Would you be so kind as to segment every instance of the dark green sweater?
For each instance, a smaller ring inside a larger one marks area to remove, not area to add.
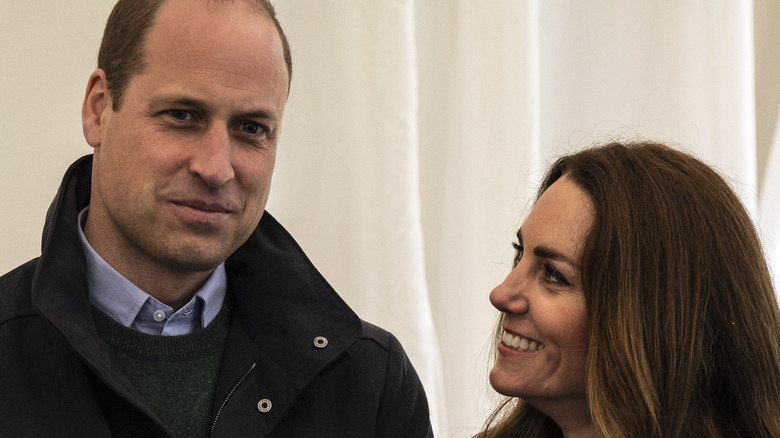
[[[142,333],[122,325],[93,307],[93,314],[99,335],[108,343],[125,374],[143,397],[151,409],[174,436],[183,438],[208,436],[210,427],[209,420],[214,388],[229,324],[230,307],[226,298],[225,304],[213,321],[203,330],[191,334],[178,336],[161,336]]]

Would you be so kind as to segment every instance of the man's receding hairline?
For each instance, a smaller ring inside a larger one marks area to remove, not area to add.
[[[256,0],[188,0],[211,5],[219,5],[239,2],[248,5],[256,14],[270,23],[274,29],[282,50],[282,61],[288,77],[288,93],[291,86],[291,73],[288,65],[285,59],[284,48],[284,39],[281,34],[274,21],[274,17]],[[140,50],[140,60],[138,70],[128,77],[128,85],[130,80],[137,75],[144,74],[147,67],[148,57],[148,47],[150,36],[155,30],[158,23],[158,19],[166,5],[176,1],[184,1],[182,0],[162,0],[158,8],[151,21],[151,25],[147,29],[139,46]]]

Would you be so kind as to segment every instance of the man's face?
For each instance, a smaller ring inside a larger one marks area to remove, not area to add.
[[[288,78],[280,38],[271,20],[240,1],[216,4],[195,0],[169,0],[162,8],[148,36],[145,52],[146,68],[129,81],[121,107],[114,113],[108,92],[104,101],[90,99],[90,91],[99,92],[102,71],[98,70],[91,79],[85,103],[85,136],[94,149],[93,191],[86,232],[92,246],[123,275],[131,277],[133,273],[150,276],[159,271],[176,272],[211,271],[245,241],[259,222],[267,201],[288,87]],[[88,118],[90,108],[101,108],[96,117]]]

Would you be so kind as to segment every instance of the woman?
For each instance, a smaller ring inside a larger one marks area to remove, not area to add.
[[[519,230],[514,267],[504,282],[491,292],[491,302],[501,313],[497,334],[496,362],[490,374],[491,386],[508,397],[488,421],[480,437],[780,437],[780,314],[758,237],[748,213],[723,178],[706,165],[691,156],[659,144],[641,143],[624,145],[613,143],[560,158],[547,173],[532,211]]]

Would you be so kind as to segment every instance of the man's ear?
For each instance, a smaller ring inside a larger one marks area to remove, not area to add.
[[[104,116],[112,110],[112,103],[105,73],[102,69],[97,69],[91,75],[88,81],[86,92],[82,107],[82,117],[83,133],[88,144],[94,148],[99,147],[102,143],[106,124],[108,119]]]

